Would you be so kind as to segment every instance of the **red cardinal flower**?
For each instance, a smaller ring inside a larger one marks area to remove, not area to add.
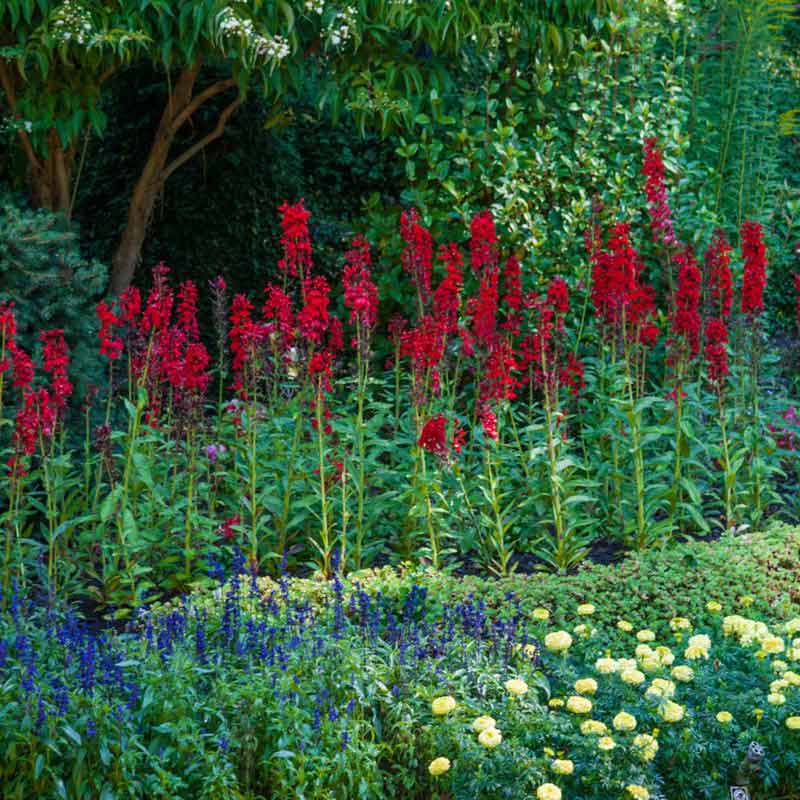
[[[719,318],[711,318],[706,321],[705,328],[705,354],[708,370],[709,379],[719,386],[723,383],[729,372],[727,348],[728,334],[725,322]]]
[[[178,326],[186,335],[189,341],[194,342],[198,340],[199,336],[199,330],[197,316],[197,289],[195,285],[190,279],[181,284],[178,294],[179,302],[177,309],[177,322]]]
[[[426,451],[443,458],[447,455],[448,449],[446,435],[446,428],[447,422],[444,415],[439,415],[428,420],[425,424],[420,434],[418,445]]]
[[[280,206],[282,234],[281,242],[284,252],[284,256],[278,263],[279,268],[293,277],[299,276],[304,280],[309,277],[313,266],[311,242],[308,227],[308,220],[311,214],[305,208],[303,198],[298,203],[291,205],[284,203]]]
[[[378,289],[372,280],[371,271],[371,257],[369,244],[364,237],[358,236],[351,242],[351,249],[345,254],[346,264],[343,272],[344,302],[350,313],[350,325],[358,323],[363,332],[369,331],[375,324],[377,320],[378,302]]]
[[[674,231],[669,200],[664,178],[665,173],[663,160],[661,151],[654,138],[647,138],[644,143],[644,160],[642,172],[646,177],[645,193],[647,197],[653,240],[669,248],[675,247],[678,243]]]
[[[72,393],[73,388],[68,378],[69,349],[64,337],[62,329],[53,329],[41,332],[39,338],[43,345],[43,367],[46,372],[51,375],[53,404],[57,410],[63,409]]]
[[[726,320],[730,317],[732,307],[733,285],[730,263],[732,249],[722,229],[717,229],[707,250],[705,256],[706,273],[712,304],[712,314]]]
[[[123,339],[113,336],[113,328],[121,326],[122,320],[117,316],[106,302],[102,301],[96,307],[96,314],[100,323],[99,337],[101,354],[112,360],[118,359],[123,349]]]
[[[313,276],[304,280],[304,289],[305,305],[297,315],[297,324],[300,335],[315,345],[320,344],[330,322],[329,310],[330,296],[330,288],[324,276]]]
[[[411,277],[421,302],[423,306],[427,306],[431,293],[431,280],[433,256],[433,246],[430,232],[420,224],[420,218],[418,212],[414,209],[402,212],[400,221],[401,235],[406,244],[402,256],[402,264],[404,269]]]
[[[265,290],[267,297],[262,310],[264,317],[268,324],[270,336],[276,335],[277,339],[278,350],[285,355],[291,346],[294,338],[293,317],[290,297],[280,288],[270,284]]]
[[[475,215],[471,223],[470,253],[472,269],[477,274],[482,274],[486,271],[496,269],[498,264],[498,241],[491,211],[485,210]]]
[[[450,244],[440,248],[438,259],[445,265],[445,276],[437,287],[434,293],[434,312],[444,335],[451,335],[457,331],[459,313],[461,305],[461,294],[463,286],[463,258],[456,244]]]
[[[692,358],[697,355],[699,348],[701,322],[700,306],[702,277],[691,250],[688,246],[676,258],[676,262],[679,266],[677,290],[674,299],[675,306],[672,319],[672,326],[673,344],[680,349],[686,349],[686,355]]]
[[[763,238],[763,230],[760,223],[746,220],[741,227],[742,253],[744,262],[741,305],[741,309],[743,313],[752,317],[758,316],[763,310],[764,306],[763,295],[766,284],[766,250]]]

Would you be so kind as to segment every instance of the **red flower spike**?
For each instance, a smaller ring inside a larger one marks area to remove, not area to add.
[[[441,458],[445,458],[448,453],[448,448],[446,434],[446,419],[443,415],[439,415],[428,420],[423,427],[418,442],[419,447]]]
[[[52,387],[52,401],[57,410],[63,409],[72,393],[73,387],[68,378],[69,350],[61,328],[40,332],[39,340],[43,343],[43,367],[46,372],[51,375]]]
[[[177,309],[178,326],[186,335],[189,341],[196,342],[199,337],[199,330],[197,316],[197,289],[195,285],[190,279],[181,284],[178,294],[179,302]]]
[[[705,324],[705,357],[707,364],[709,379],[718,386],[723,384],[729,372],[729,368],[727,348],[728,334],[724,320],[717,318],[709,318]]]
[[[763,295],[766,284],[766,249],[763,238],[763,230],[760,223],[746,220],[741,226],[742,254],[744,263],[742,289],[741,306],[742,313],[756,318],[764,309]]]
[[[651,228],[654,241],[668,248],[677,247],[678,241],[675,235],[668,195],[664,178],[665,172],[662,154],[654,138],[647,138],[644,143],[644,160],[642,172],[646,177],[645,193],[648,201],[648,210],[651,220]]]
[[[732,249],[721,229],[717,229],[705,254],[706,278],[710,291],[710,298],[712,302],[712,314],[726,320],[730,317],[733,297],[733,283],[730,262]]]
[[[343,274],[344,296],[344,302],[350,313],[350,325],[358,323],[363,331],[369,331],[375,324],[377,320],[378,302],[378,289],[372,280],[371,271],[371,257],[369,244],[364,237],[358,236],[351,242],[351,248],[345,255],[346,262]]]
[[[293,277],[301,276],[303,280],[309,278],[313,266],[311,242],[308,227],[308,220],[311,214],[305,208],[303,198],[298,203],[291,205],[284,203],[280,206],[282,234],[281,242],[284,252],[284,256],[278,263],[279,268]]]
[[[426,307],[431,296],[431,281],[433,254],[433,246],[430,232],[420,224],[420,216],[415,209],[402,212],[400,221],[401,235],[406,244],[402,256],[402,264],[404,269],[411,277],[422,303]]]
[[[498,264],[498,241],[491,211],[485,210],[476,214],[471,223],[470,255],[472,268],[475,273],[482,274],[486,271],[492,271],[496,269]]]

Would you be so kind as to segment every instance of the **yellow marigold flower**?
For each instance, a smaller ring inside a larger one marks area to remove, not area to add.
[[[781,705],[786,702],[786,698],[784,694],[780,693],[769,693],[767,698],[768,703],[775,705]]]
[[[569,649],[573,641],[571,636],[567,631],[560,631],[548,633],[545,637],[545,647],[552,652],[564,652]]]
[[[442,716],[448,714],[456,708],[456,700],[451,696],[443,696],[437,698],[432,701],[431,707],[433,715]]]
[[[626,788],[627,793],[635,800],[649,800],[650,796],[649,792],[646,787],[634,784],[629,784]]]
[[[742,607],[746,608],[750,606],[754,603],[754,598],[749,595],[744,595],[739,597],[739,603]]]
[[[691,645],[685,649],[684,657],[690,660],[697,660],[701,658],[708,659],[709,653],[707,649],[695,645]]]
[[[675,656],[668,647],[662,645],[655,648],[655,652],[658,659],[663,666],[671,666],[675,659]]]
[[[635,649],[635,654],[638,659],[648,658],[649,657],[651,658],[656,656],[655,651],[651,648],[649,644],[641,643]]]
[[[787,635],[792,636],[796,633],[800,633],[800,617],[796,617],[786,623],[785,628]]]
[[[550,617],[550,613],[546,608],[538,607],[533,610],[532,615],[535,619],[542,621],[547,621]]]
[[[800,686],[800,674],[790,670],[786,670],[783,674],[783,679],[787,681],[789,685],[796,687]]]
[[[684,617],[675,617],[670,620],[670,626],[673,631],[686,630],[690,630],[692,626],[690,620]]]
[[[659,710],[662,717],[665,721],[674,723],[682,720],[684,716],[685,711],[684,707],[673,701],[669,700],[661,706]]]
[[[592,628],[585,624],[577,624],[573,629],[574,633],[582,638],[587,638],[591,636],[593,632]]]
[[[645,678],[644,673],[636,669],[626,669],[620,675],[622,681],[630,685],[639,685],[644,682]]]
[[[670,698],[674,695],[676,688],[674,683],[669,680],[661,678],[655,678],[646,692],[646,695],[661,698]]]
[[[705,634],[697,634],[689,637],[687,644],[691,647],[697,647],[707,651],[710,651],[712,644],[710,637]]]
[[[630,669],[637,669],[637,662],[635,659],[621,658],[618,661],[619,670],[620,673]]]
[[[489,716],[480,716],[474,720],[472,724],[472,728],[475,733],[480,733],[485,730],[495,728],[496,726],[496,720]]]
[[[767,636],[761,640],[761,649],[768,654],[774,654],[783,652],[785,648],[785,644],[782,638],[774,636]]]
[[[772,663],[772,670],[779,673],[782,673],[788,670],[788,665],[785,661],[776,659]]]
[[[709,612],[714,613],[721,611],[722,605],[718,601],[714,600],[707,601],[706,607]]]
[[[631,632],[633,629],[633,624],[626,620],[619,620],[616,624],[617,628],[625,632]]]
[[[671,672],[672,677],[679,681],[684,683],[692,681],[694,676],[693,668],[685,665],[680,665],[673,668]]]
[[[594,605],[590,603],[585,603],[578,606],[577,611],[578,615],[584,616],[588,616],[594,614],[596,609]]]
[[[598,739],[597,745],[600,750],[607,751],[613,750],[616,746],[615,742],[612,737],[607,736],[603,736]]]
[[[577,693],[587,695],[593,695],[596,693],[598,686],[597,681],[592,678],[586,678],[575,681],[574,688]]]
[[[787,679],[781,678],[782,679],[777,679],[771,682],[770,687],[770,693],[777,693],[791,685]]]
[[[649,629],[643,629],[637,632],[636,636],[639,642],[650,642],[654,641],[656,637],[654,632]]]
[[[789,716],[785,721],[786,727],[790,730],[800,730],[800,716]]]
[[[548,704],[550,708],[560,708],[565,705],[565,701],[560,698],[553,698],[549,700]]]
[[[621,711],[613,718],[613,727],[617,730],[626,732],[634,730],[637,725],[637,720],[633,715],[625,711]]]
[[[733,718],[732,714],[727,711],[721,711],[716,714],[716,720],[722,724],[727,724],[731,722]]]
[[[551,768],[556,774],[565,775],[571,775],[574,771],[574,762],[568,759],[555,759],[551,764]]]
[[[521,679],[508,679],[504,685],[507,691],[513,695],[517,696],[521,696],[528,692],[529,687],[525,681]]]
[[[572,695],[574,696],[569,697],[566,703],[566,710],[575,714],[588,714],[592,709],[592,702],[584,697]]]
[[[478,737],[478,742],[483,746],[489,749],[492,749],[498,746],[502,741],[502,735],[496,728],[488,728],[481,732]]]
[[[762,709],[758,707],[754,708],[752,712],[758,722],[761,720],[764,714],[763,709]]]
[[[582,735],[604,735],[608,730],[606,725],[601,721],[590,719],[582,721],[580,728]]]
[[[639,757],[644,761],[651,761],[655,756],[659,748],[658,743],[654,736],[647,734],[638,734],[634,737],[633,744],[638,750]]]
[[[524,646],[523,651],[524,655],[530,659],[534,659],[538,654],[538,649],[536,645],[531,643],[529,643]]]
[[[595,669],[601,674],[610,674],[616,672],[619,668],[619,664],[617,660],[612,658],[598,658],[595,663]]]
[[[555,751],[551,748],[549,747],[545,747],[544,746],[543,751],[545,755],[551,757],[555,755]]]
[[[435,777],[445,773],[450,769],[451,763],[449,759],[445,757],[438,757],[429,764],[428,770],[431,775]]]
[[[561,800],[562,796],[560,788],[554,784],[550,783],[546,783],[539,786],[536,791],[536,796],[537,800]]]
[[[764,660],[767,656],[768,654],[762,648],[755,653],[755,657],[760,660]]]
[[[646,672],[654,672],[659,670],[662,666],[658,658],[654,657],[643,657],[640,662],[641,669]]]

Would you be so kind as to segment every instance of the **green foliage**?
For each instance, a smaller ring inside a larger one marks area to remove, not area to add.
[[[95,348],[96,320],[94,314],[94,305],[103,292],[107,282],[107,268],[99,262],[82,257],[79,246],[77,231],[66,226],[62,218],[44,211],[30,210],[19,197],[0,186],[0,302],[12,301],[15,305],[20,342],[29,353],[35,353],[38,346],[37,337],[43,329],[62,328],[69,343],[75,368],[74,375],[84,387],[87,379],[97,378]]]

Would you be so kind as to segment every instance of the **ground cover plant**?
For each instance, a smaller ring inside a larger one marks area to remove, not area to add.
[[[270,581],[247,573],[243,552],[233,566],[233,576],[205,594],[141,613],[128,634],[93,631],[71,611],[64,613],[13,592],[0,620],[1,767],[5,797],[387,797],[472,798],[488,791],[510,798],[718,798],[734,780],[746,783],[756,798],[796,797],[800,747],[800,623],[798,604],[768,607],[765,594],[712,597],[698,585],[686,597],[693,614],[682,617],[683,599],[650,583],[657,560],[640,565],[640,586],[670,605],[666,614],[587,579],[580,604],[558,605],[560,577],[545,579],[543,588],[513,577],[519,592],[507,591],[503,603],[483,599],[492,582],[476,583],[454,601],[416,581],[422,575],[361,574],[347,580]],[[798,569],[797,533],[778,529],[757,546],[765,557],[784,555]],[[553,601],[532,607],[538,587]],[[725,571],[718,560],[707,574],[724,579]],[[753,558],[748,565],[756,574],[762,566]],[[725,547],[745,549],[734,539]]]

